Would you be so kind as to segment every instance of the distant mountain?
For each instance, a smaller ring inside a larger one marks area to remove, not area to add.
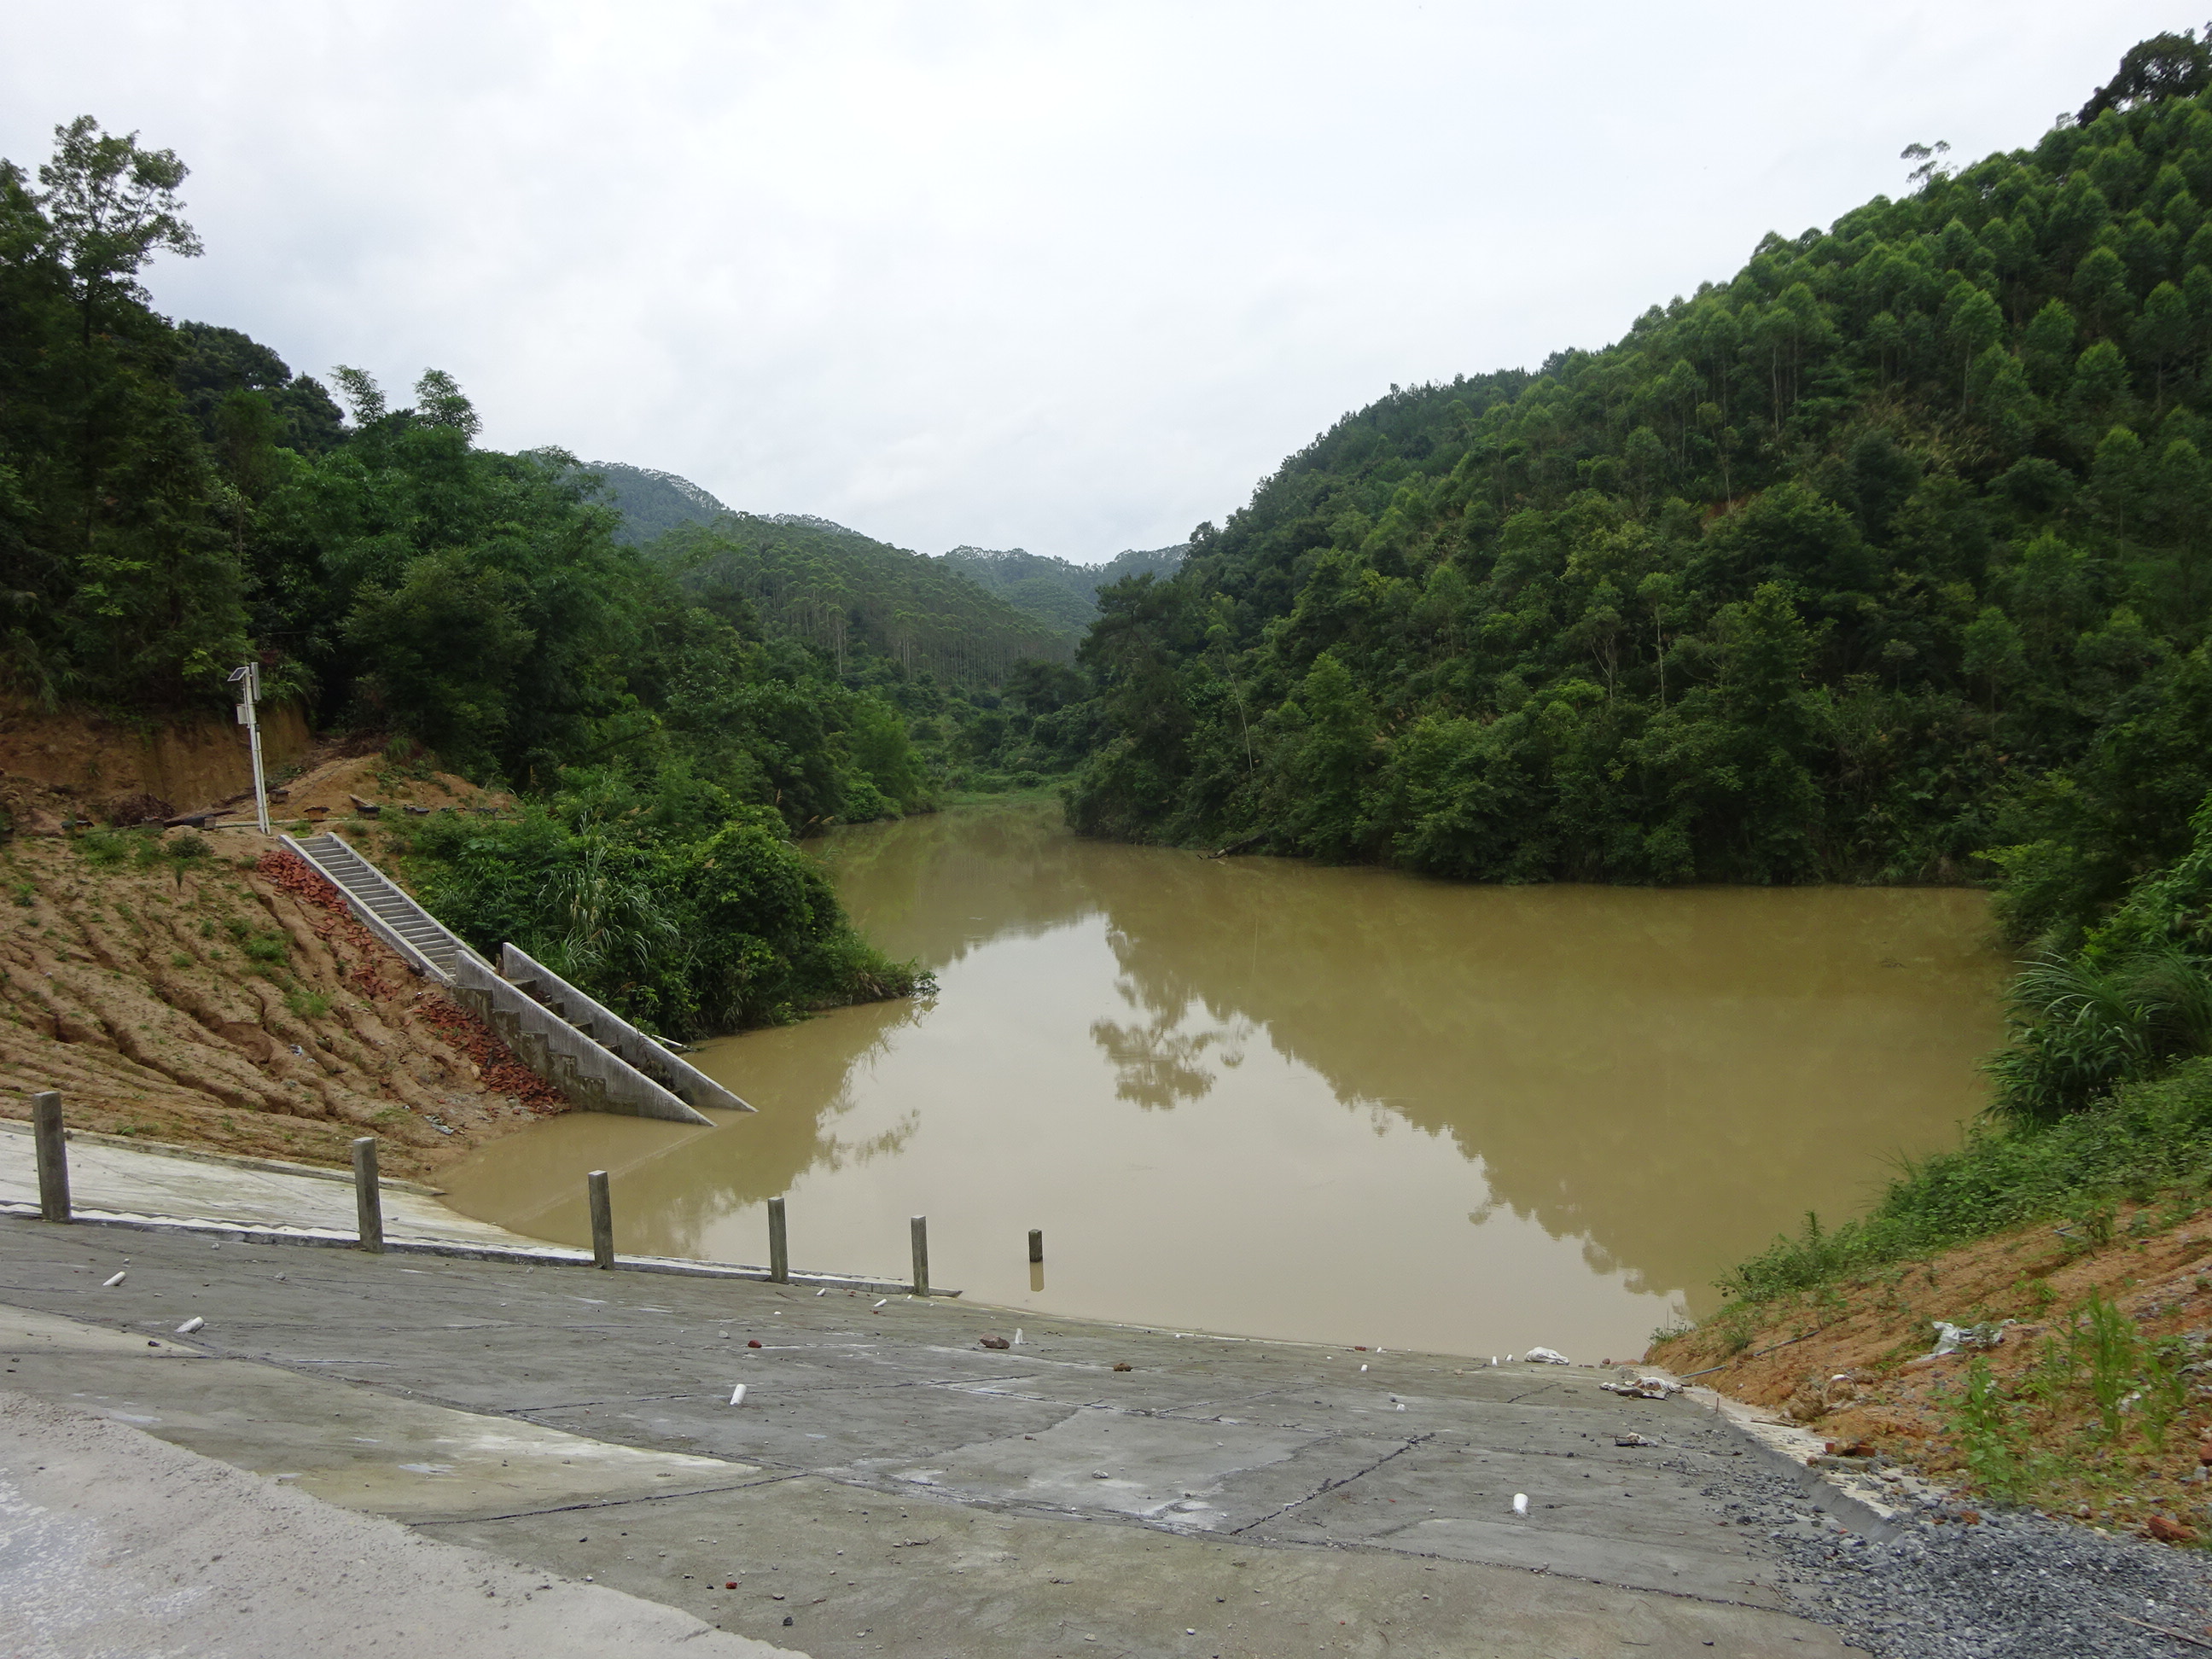
[[[708,490],[678,475],[661,471],[603,461],[584,463],[582,470],[599,475],[605,480],[599,498],[621,513],[624,522],[617,533],[617,540],[640,545],[678,526],[709,524],[729,509]]]
[[[1023,658],[1066,663],[1073,654],[1074,630],[1048,624],[972,580],[943,561],[884,544],[811,514],[759,515],[724,512],[708,524],[682,524],[654,542],[651,554],[669,562],[686,586],[698,592],[735,591],[754,606],[766,630],[801,638],[830,653],[842,673],[854,659],[873,653],[955,684],[996,683]]]
[[[1128,550],[1103,565],[1085,567],[1059,557],[1036,555],[1021,549],[994,550],[969,546],[953,549],[942,556],[945,564],[1018,608],[1055,626],[1080,633],[1096,618],[1097,591],[1128,576],[1148,572],[1164,577],[1180,569],[1188,549],[1187,544],[1152,550]]]
[[[840,640],[860,640],[894,656],[919,652],[933,671],[953,679],[971,677],[971,657],[994,679],[1016,655],[1065,660],[1097,613],[1096,596],[1102,588],[1140,572],[1171,576],[1181,568],[1188,545],[1125,551],[1103,565],[1087,566],[1018,549],[996,550],[963,545],[934,560],[884,544],[814,515],[738,514],[694,482],[666,471],[603,461],[583,464],[603,480],[598,497],[623,514],[618,539],[642,546],[677,530],[710,530],[728,547],[714,565],[753,598],[770,630],[794,632],[841,653]],[[828,621],[827,596],[834,587],[856,595],[860,608],[841,625]],[[939,631],[957,616],[982,631],[976,640],[957,649]],[[866,621],[854,635],[853,616],[903,617],[897,647],[888,627]],[[993,602],[982,606],[960,591],[973,587]],[[696,556],[699,544],[687,538],[685,547]]]

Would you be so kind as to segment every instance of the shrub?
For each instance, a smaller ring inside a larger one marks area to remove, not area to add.
[[[717,823],[701,823],[687,803],[630,793],[599,776],[513,820],[425,819],[411,828],[409,850],[431,909],[488,955],[509,941],[644,1028],[685,1037],[798,1018],[811,1008],[909,994],[929,983],[912,965],[891,963],[854,933],[823,870],[786,837],[781,819],[769,809],[739,808]]]

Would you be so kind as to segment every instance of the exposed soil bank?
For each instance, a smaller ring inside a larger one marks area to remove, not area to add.
[[[525,1069],[479,1024],[419,979],[345,910],[331,888],[258,833],[180,831],[102,839],[17,838],[0,852],[0,1115],[27,1117],[32,1092],[59,1089],[72,1126],[148,1139],[325,1164],[343,1164],[354,1136],[378,1134],[389,1174],[422,1176],[472,1147],[566,1107],[560,1097]]]
[[[185,811],[252,787],[246,736],[228,714],[210,712],[143,724],[120,722],[84,711],[42,711],[18,698],[0,698],[0,773],[12,781],[58,792],[87,815],[98,817],[106,803],[120,797],[150,795]],[[295,705],[269,704],[260,713],[265,763],[271,776],[278,775],[306,757],[314,744],[304,714]]]
[[[2089,1224],[2042,1223],[1766,1304],[1734,1305],[1688,1334],[1655,1345],[1648,1358],[1685,1375],[1717,1368],[1701,1380],[1721,1392],[1805,1423],[1840,1452],[1861,1450],[1945,1483],[1987,1492],[1993,1468],[2024,1469],[2020,1495],[2054,1513],[2185,1543],[2212,1536],[2212,1486],[2201,1459],[2212,1455],[2212,1370],[2203,1364],[2212,1337],[2212,1214],[2186,1198],[2166,1206],[2124,1206]],[[2099,1423],[2087,1310],[2093,1297],[2108,1299],[2122,1317],[2108,1325],[2106,1371],[2118,1381],[2118,1436]],[[1930,1358],[1938,1320],[1961,1327],[2013,1321],[1994,1348]],[[1978,1423],[1966,1406],[1969,1376],[1984,1363],[1996,1389],[1994,1404]],[[2159,1378],[2166,1377],[2171,1421],[2160,1424]]]

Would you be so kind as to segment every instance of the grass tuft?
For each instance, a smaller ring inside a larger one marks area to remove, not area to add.
[[[2041,1220],[2064,1222],[2075,1247],[2083,1250],[2112,1242],[2122,1200],[2166,1194],[2194,1207],[2212,1184],[2212,1059],[2198,1058],[2153,1082],[2124,1085],[2103,1104],[2047,1123],[1988,1124],[1972,1131],[1962,1146],[1907,1165],[1868,1216],[1826,1231],[1813,1216],[1799,1235],[1780,1237],[1720,1282],[1733,1299],[1756,1304],[1814,1289],[1838,1279]]]

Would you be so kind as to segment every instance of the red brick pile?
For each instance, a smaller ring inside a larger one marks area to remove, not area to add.
[[[510,1096],[528,1109],[544,1115],[568,1109],[568,1098],[522,1063],[506,1043],[482,1020],[441,994],[426,989],[415,999],[410,1011],[478,1066],[483,1084],[493,1092]],[[389,997],[395,988],[380,976],[374,965],[389,950],[353,913],[339,889],[289,850],[271,850],[258,860],[254,872],[292,896],[311,912],[309,927],[327,942],[336,934],[357,948],[363,960],[349,975],[357,989],[373,1000]]]
[[[346,961],[333,952],[339,973],[348,975],[360,993],[374,1001],[390,997],[396,988],[379,975],[375,963],[389,950],[353,913],[337,887],[289,850],[278,849],[264,853],[255,865],[255,873],[292,896],[310,911],[309,928],[327,943],[337,935],[356,948],[362,960],[349,970]]]
[[[548,1115],[568,1109],[568,1098],[520,1062],[508,1047],[481,1019],[439,994],[427,991],[417,998],[411,1010],[479,1067],[484,1085],[495,1092],[513,1096],[526,1109]]]

